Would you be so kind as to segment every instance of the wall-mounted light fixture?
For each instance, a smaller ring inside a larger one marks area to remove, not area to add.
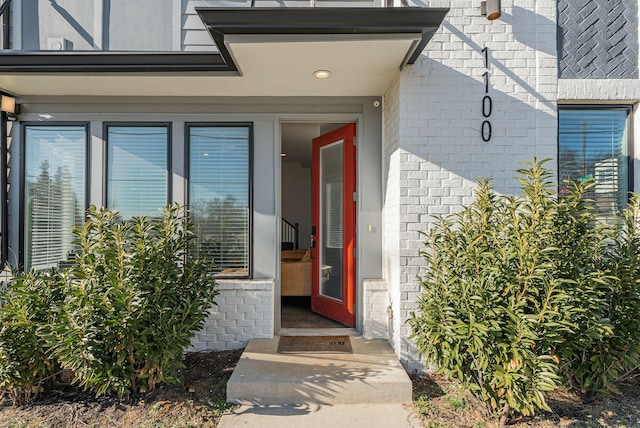
[[[7,95],[1,95],[0,102],[0,111],[9,115],[15,115],[19,113],[20,106],[16,103],[16,99],[14,97]]]
[[[487,0],[481,2],[481,14],[486,16],[488,20],[493,20],[497,19],[501,17],[501,0]]]
[[[8,213],[7,166],[8,153],[7,152],[9,136],[9,121],[16,121],[20,106],[16,103],[16,99],[10,95],[0,94],[0,235],[0,262],[3,266],[6,263],[8,255],[8,243],[7,239],[8,233],[8,224],[7,217]],[[3,9],[8,2],[2,4]]]

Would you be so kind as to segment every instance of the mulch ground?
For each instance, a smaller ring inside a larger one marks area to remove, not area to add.
[[[181,382],[174,386],[161,386],[144,396],[124,402],[112,397],[97,397],[73,386],[63,385],[41,396],[37,402],[20,407],[13,407],[8,398],[0,393],[0,427],[76,428],[95,427],[135,427],[144,428],[167,427],[216,427],[221,416],[229,406],[226,402],[226,384],[241,355],[242,350],[232,351],[191,353],[186,356],[186,367],[179,375]],[[640,377],[621,386],[622,395],[600,396],[588,403],[583,403],[578,396],[564,389],[560,389],[550,394],[548,401],[553,413],[543,412],[532,418],[519,418],[511,421],[511,426],[519,428],[530,427],[542,428],[561,427],[579,428],[584,427],[631,428],[640,426]],[[488,428],[497,427],[496,421],[486,417],[470,395],[462,390],[457,382],[449,381],[438,375],[423,376],[412,375],[414,394],[413,408],[425,428]]]
[[[575,394],[563,388],[557,389],[549,394],[547,401],[553,412],[541,412],[533,417],[519,417],[510,421],[509,426],[518,428],[531,427],[541,428],[562,427],[578,428],[587,427],[625,428],[640,427],[640,382],[636,378],[620,386],[622,394],[607,396],[598,396],[586,404]],[[443,376],[437,375],[426,376],[412,375],[414,398],[413,406],[426,428],[491,428],[499,426],[494,419],[486,417],[480,407],[469,393],[462,391],[458,382],[446,380]]]
[[[215,427],[226,407],[226,384],[243,350],[231,351],[189,353],[186,358],[186,367],[179,375],[181,383],[174,386],[161,386],[144,396],[124,402],[112,397],[97,397],[74,386],[62,386],[45,394],[37,402],[21,407],[13,407],[6,397],[0,401],[0,427],[78,428],[83,427],[138,427],[143,428],[166,427]]]

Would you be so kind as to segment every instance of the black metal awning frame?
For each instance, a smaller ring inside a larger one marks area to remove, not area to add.
[[[402,7],[398,8],[197,8],[196,10],[218,48],[219,52],[149,52],[95,51],[18,51],[8,50],[0,51],[0,73],[162,73],[175,72],[184,73],[203,72],[222,75],[237,74],[239,69],[226,43],[230,37],[245,36],[263,36],[267,42],[273,36],[298,36],[303,40],[310,37],[345,40],[355,37],[382,37],[396,34],[416,34],[420,37],[411,47],[399,67],[414,63],[439,27],[449,9],[439,8]]]

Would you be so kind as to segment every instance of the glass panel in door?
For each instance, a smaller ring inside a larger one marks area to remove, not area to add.
[[[341,301],[343,297],[343,278],[342,271],[343,249],[343,142],[339,141],[320,149],[320,162],[321,166],[320,183],[321,198],[320,217],[321,229],[324,233],[320,234],[320,294],[327,297]]]

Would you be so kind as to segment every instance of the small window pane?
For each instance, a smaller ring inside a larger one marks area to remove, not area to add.
[[[190,164],[189,191],[190,208],[194,221],[196,238],[192,254],[197,257],[204,254],[212,257],[216,265],[216,272],[223,276],[247,276],[249,272],[249,146],[249,127],[194,127],[189,127],[189,160]]]
[[[629,110],[625,108],[616,109],[559,109],[559,164],[560,194],[568,192],[565,180],[573,181],[594,180],[595,186],[587,197],[594,200],[598,216],[605,220],[613,219],[615,214],[625,207],[628,197],[629,187],[627,121]]]
[[[108,191],[107,204],[109,209],[119,211],[122,218],[126,220],[138,215],[157,216],[160,208],[166,206],[168,199],[168,172],[167,168],[168,126],[108,126],[108,180],[107,187]]]
[[[25,267],[40,270],[56,267],[73,253],[74,227],[81,227],[84,221],[85,199],[85,188],[86,130],[84,126],[36,126],[26,125],[25,131]]]

